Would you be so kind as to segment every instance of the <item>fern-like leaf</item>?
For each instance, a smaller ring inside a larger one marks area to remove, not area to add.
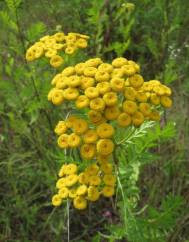
[[[32,24],[28,30],[27,29],[26,35],[27,39],[32,42],[38,39],[46,30],[46,25],[42,22],[38,22],[33,24]]]

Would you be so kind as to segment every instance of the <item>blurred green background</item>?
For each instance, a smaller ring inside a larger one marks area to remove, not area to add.
[[[0,159],[0,241],[15,242],[40,242],[44,241],[55,242],[67,242],[67,216],[66,205],[58,209],[54,209],[51,205],[51,197],[53,193],[58,169],[63,157],[60,151],[57,147],[53,127],[65,114],[65,110],[53,107],[47,100],[47,94],[50,88],[50,81],[56,72],[50,68],[44,60],[40,60],[28,65],[25,60],[25,50],[42,36],[48,34],[53,34],[58,31],[71,32],[77,32],[90,35],[90,43],[87,49],[76,54],[68,60],[68,64],[75,63],[88,58],[99,56],[108,62],[117,56],[123,56],[138,62],[141,66],[141,72],[145,80],[158,79],[173,89],[173,107],[164,114],[159,126],[149,130],[147,134],[142,131],[137,139],[144,144],[145,150],[131,168],[133,190],[135,195],[139,196],[139,202],[128,215],[125,219],[122,205],[122,199],[118,196],[118,208],[113,208],[112,201],[106,200],[93,204],[86,212],[78,212],[70,208],[70,241],[84,241],[91,242],[112,241],[185,242],[189,241],[189,143],[189,14],[189,0],[151,0],[134,1],[130,4],[123,0],[95,0],[91,1],[75,0],[0,0]],[[122,184],[128,187],[128,182],[122,175]],[[126,221],[127,231],[122,226],[122,220]]]

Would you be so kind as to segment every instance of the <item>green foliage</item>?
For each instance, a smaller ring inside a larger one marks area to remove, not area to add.
[[[28,28],[28,30],[26,32],[26,38],[31,41],[31,43],[37,40],[42,36],[45,35],[46,27],[44,23],[42,22],[38,22],[33,24]]]
[[[34,241],[49,241],[58,242],[67,240],[67,215],[66,204],[59,210],[53,209],[50,203],[54,188],[58,169],[65,155],[57,148],[53,131],[54,127],[58,120],[65,117],[68,107],[55,108],[45,99],[50,88],[50,81],[55,73],[44,60],[35,63],[27,64],[24,59],[25,50],[42,36],[62,29],[66,32],[80,32],[91,36],[90,45],[86,52],[81,52],[68,59],[66,64],[73,64],[79,61],[85,60],[90,56],[99,56],[110,61],[117,55],[133,59],[141,64],[141,71],[147,79],[157,78],[172,87],[174,104],[173,108],[164,114],[160,123],[146,122],[138,129],[117,129],[116,134],[117,152],[114,160],[119,163],[118,176],[118,186],[115,198],[111,201],[107,200],[94,204],[85,213],[77,213],[70,207],[70,241],[92,241],[96,242],[105,241],[116,242],[121,241],[146,242],[189,242],[188,225],[188,174],[187,170],[189,137],[188,104],[189,91],[188,72],[189,62],[187,57],[189,53],[188,28],[188,12],[189,2],[184,0],[133,1],[135,9],[128,9],[127,2],[122,0],[114,1],[87,1],[81,0],[59,1],[43,1],[7,0],[0,2],[0,124],[0,196],[1,200],[0,205],[0,241],[20,242]]]
[[[22,2],[22,0],[5,0],[5,1],[7,5],[10,10],[17,10],[17,9]]]

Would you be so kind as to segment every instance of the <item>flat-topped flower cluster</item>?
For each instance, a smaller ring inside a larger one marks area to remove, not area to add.
[[[68,33],[66,36],[63,32],[59,32],[53,35],[47,35],[43,37],[28,49],[26,53],[26,60],[28,61],[32,61],[39,58],[43,56],[50,59],[50,65],[55,68],[57,68],[61,66],[64,62],[63,58],[60,54],[64,53],[68,55],[69,55],[73,54],[76,50],[81,48],[82,49],[87,47],[88,43],[89,36],[80,34],[78,33]]]

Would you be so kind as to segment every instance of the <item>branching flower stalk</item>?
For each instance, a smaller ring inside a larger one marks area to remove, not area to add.
[[[67,155],[58,173],[59,177],[56,184],[57,192],[52,198],[52,204],[58,207],[65,201],[73,201],[73,206],[80,211],[86,209],[88,204],[96,201],[103,197],[110,198],[115,195],[116,180],[122,194],[124,203],[126,203],[118,173],[119,169],[119,164],[116,159],[116,148],[126,141],[125,138],[116,144],[115,137],[116,133],[119,128],[126,129],[132,127],[134,133],[144,122],[156,121],[160,121],[160,111],[164,108],[169,108],[172,106],[171,93],[171,89],[163,84],[158,80],[154,80],[144,81],[143,77],[140,73],[140,66],[135,62],[122,57],[117,57],[110,63],[103,62],[102,58],[93,58],[84,62],[78,63],[73,66],[64,67],[62,71],[55,75],[51,82],[53,87],[48,94],[48,100],[56,106],[65,105],[69,105],[69,111],[65,118],[59,121],[54,130],[58,137],[57,140],[58,145]],[[31,61],[43,57],[48,58],[51,66],[60,69],[63,64],[66,55],[70,55],[82,48],[86,48],[88,44],[88,36],[77,33],[68,33],[66,36],[62,31],[51,36],[48,35],[43,37],[26,51],[26,60]],[[74,151],[78,151],[81,160],[75,160],[77,155]],[[130,208],[126,207],[125,213]]]

